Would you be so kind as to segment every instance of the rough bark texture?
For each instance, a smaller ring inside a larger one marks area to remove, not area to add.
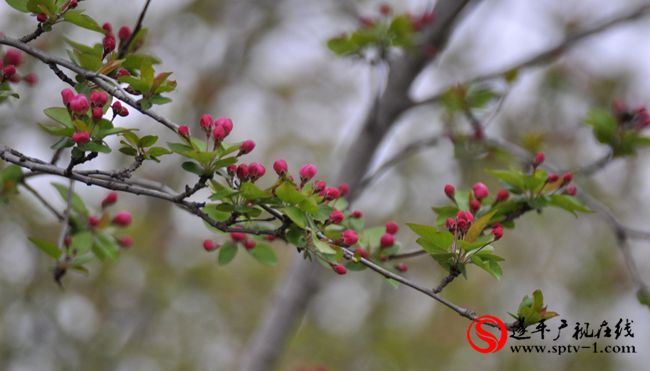
[[[473,0],[440,0],[434,10],[437,19],[424,33],[420,42],[423,48],[393,61],[389,65],[389,75],[385,91],[373,103],[354,141],[351,145],[336,181],[349,183],[351,191],[349,198],[351,202],[362,193],[360,183],[385,136],[399,116],[413,104],[409,96],[410,87],[417,76],[431,59],[424,51],[424,46],[430,46],[441,52],[445,45],[461,12]],[[319,267],[305,261],[298,254],[288,275],[283,279],[272,300],[264,312],[264,316],[242,360],[240,371],[264,371],[273,369],[285,346],[288,338],[296,323],[301,321],[310,301],[318,291],[318,283]]]

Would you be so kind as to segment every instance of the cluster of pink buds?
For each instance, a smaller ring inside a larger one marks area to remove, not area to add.
[[[16,49],[9,49],[0,60],[0,83],[7,81],[13,83],[17,83],[21,81],[21,78],[17,72],[17,68],[24,62],[24,56],[22,52]],[[29,73],[22,78],[23,81],[32,87],[37,81],[37,77],[34,73]]]
[[[67,88],[61,91],[62,100],[64,104],[73,118],[78,117],[83,117],[88,111],[90,107],[90,104],[86,96],[82,94],[77,94],[72,90]],[[72,141],[80,145],[86,144],[91,140],[90,132],[83,130],[73,133],[71,137]]]
[[[422,31],[425,27],[429,25],[435,21],[435,15],[432,10],[428,10],[418,15],[411,15],[410,17],[413,30],[417,32]]]
[[[612,110],[618,122],[619,126],[639,131],[644,129],[650,125],[650,116],[645,107],[638,107],[635,109],[631,109],[622,101],[617,99],[612,102]]]
[[[69,0],[68,2],[64,3],[61,9],[60,10],[62,13],[70,9],[75,9],[78,5],[78,0]],[[36,15],[37,21],[40,23],[45,23],[49,21],[49,16],[45,13],[41,12]],[[57,20],[53,19],[53,22]]]
[[[552,173],[549,174],[546,180],[546,184],[551,184],[559,182],[558,189],[564,187],[563,193],[571,196],[575,196],[577,192],[577,189],[575,185],[571,183],[574,175],[570,172],[565,172],[562,176]]]
[[[105,210],[116,203],[118,199],[118,194],[115,192],[109,192],[101,202],[101,207],[104,212],[103,216],[101,217],[94,215],[88,216],[87,221],[89,227],[93,230],[97,228],[102,228],[107,226],[110,219],[110,224],[111,224],[117,227],[124,228],[128,227],[132,222],[132,216],[130,212],[126,211],[120,211],[113,215],[112,220],[109,215]],[[116,239],[119,245],[124,248],[128,248],[132,246],[134,240],[129,236],[122,236]]]
[[[105,56],[114,51],[116,47],[116,39],[114,35],[112,26],[109,22],[105,22],[102,27],[104,31],[104,37],[102,43],[104,50],[104,56]],[[121,26],[118,31],[119,45],[120,49],[131,37],[132,33],[131,29],[127,26]]]
[[[246,234],[242,232],[232,232],[231,231],[230,236],[233,242],[237,244],[242,244],[245,249],[249,251],[256,247],[256,242],[253,240],[248,238]]]
[[[227,167],[228,174],[232,176],[236,176],[242,182],[248,181],[255,182],[260,178],[266,173],[266,169],[263,165],[259,163],[254,162],[247,165],[243,163],[238,165],[231,165]]]
[[[380,246],[383,248],[387,248],[391,247],[395,245],[395,236],[399,230],[398,226],[395,222],[389,221],[391,222],[386,223],[385,228],[386,233],[383,234],[380,239]]]
[[[447,218],[445,225],[448,230],[453,233],[456,232],[465,233],[469,228],[474,220],[474,217],[471,212],[461,210],[457,212],[456,218]]]
[[[107,104],[108,100],[108,94],[105,92],[96,90],[91,93],[90,99],[92,110],[91,109],[92,116],[94,120],[100,120],[103,116],[103,107]]]
[[[111,108],[113,112],[113,119],[117,116],[125,117],[129,115],[129,112],[127,108],[118,101],[116,101],[112,104]]]

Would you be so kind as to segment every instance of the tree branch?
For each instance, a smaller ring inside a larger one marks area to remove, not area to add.
[[[128,51],[128,49],[134,38],[141,29],[144,19],[146,13],[150,4],[151,0],[147,0],[139,16],[135,26],[129,38],[120,49],[118,53],[118,59],[122,59]]]

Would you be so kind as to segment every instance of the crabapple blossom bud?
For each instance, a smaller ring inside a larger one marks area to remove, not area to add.
[[[114,50],[115,50],[116,45],[116,41],[115,39],[112,35],[108,35],[103,38],[103,42],[104,55],[108,54]]]
[[[466,211],[460,211],[457,213],[456,220],[456,225],[459,230],[463,232],[467,231],[467,230],[474,219],[473,215],[470,212]]]
[[[222,126],[217,126],[219,125],[215,126],[212,132],[212,135],[216,143],[220,143],[226,136],[225,132]]]
[[[124,68],[120,68],[117,73],[117,76],[118,78],[124,76],[129,76],[130,74],[128,70]]]
[[[286,161],[282,159],[279,159],[274,162],[273,167],[274,171],[280,176],[286,174],[288,170],[288,166]]]
[[[33,86],[37,84],[38,80],[38,76],[34,73],[28,73],[27,75],[23,77],[23,79],[29,86]]]
[[[208,252],[214,251],[217,247],[217,245],[211,240],[205,239],[207,240],[204,240],[202,245],[204,250]]]
[[[497,223],[492,227],[492,233],[494,237],[495,240],[499,240],[503,235],[503,228],[501,224]]]
[[[106,22],[102,25],[102,29],[106,32],[104,33],[108,34],[112,32],[112,27],[110,23]]]
[[[220,117],[216,119],[215,124],[223,127],[226,136],[228,136],[232,130],[233,128],[233,123],[231,119],[226,117]]]
[[[556,182],[559,178],[560,177],[556,174],[552,173],[548,175],[547,179],[547,183],[552,183]]]
[[[394,235],[386,233],[382,235],[380,239],[380,245],[383,247],[390,247],[394,245],[395,241]]]
[[[397,234],[399,230],[398,224],[393,221],[390,221],[386,223],[385,226],[386,233],[393,235]]]
[[[571,172],[567,172],[562,175],[562,183],[565,184],[569,183],[572,180],[573,176]]]
[[[237,166],[237,168],[236,173],[238,178],[242,181],[244,181],[248,178],[249,174],[249,169],[247,165],[245,164],[241,164]]]
[[[244,243],[244,245],[245,249],[249,251],[253,249],[256,245],[256,242],[253,240],[246,240]]]
[[[230,235],[231,239],[235,242],[241,242],[245,240],[246,240],[246,236],[244,233],[240,232],[231,232]]]
[[[79,145],[87,144],[90,140],[90,135],[89,133],[85,131],[80,131],[82,132],[77,132],[73,134],[71,138],[73,142],[74,142]]]
[[[226,169],[229,175],[234,176],[236,173],[237,169],[237,165],[232,164],[232,165],[227,166],[227,168]]]
[[[266,170],[264,166],[258,163],[252,163],[248,165],[250,179],[254,181],[260,178],[264,175]]]
[[[92,215],[88,217],[87,221],[89,226],[94,228],[95,227],[99,225],[100,221],[99,217],[95,216],[96,215]]]
[[[70,110],[74,113],[81,115],[85,113],[89,109],[90,105],[86,96],[82,94],[78,94],[71,99],[69,103]]]
[[[131,224],[132,220],[132,217],[129,211],[121,211],[116,214],[113,219],[112,222],[114,224],[122,227],[126,227]]]
[[[315,193],[319,193],[323,191],[327,188],[327,185],[325,181],[321,180],[314,182],[314,184],[313,189]]]
[[[405,263],[400,263],[395,266],[395,268],[396,270],[402,273],[406,273],[408,270],[408,265]]]
[[[207,131],[211,130],[212,127],[214,123],[212,116],[208,114],[202,114],[200,118],[200,127],[205,130]]]
[[[347,246],[349,246],[353,245],[358,242],[358,237],[357,233],[353,230],[348,229],[344,231],[342,235],[343,239],[343,243]]]
[[[37,21],[40,23],[45,23],[48,19],[47,15],[44,13],[38,13],[36,17]]]
[[[315,165],[311,164],[306,164],[301,167],[299,171],[300,177],[302,182],[306,182],[312,179],[317,173],[317,168]]]
[[[16,67],[13,65],[6,65],[2,70],[3,75],[4,79],[9,79],[15,75],[16,73]]]
[[[335,272],[340,275],[344,275],[348,272],[347,271],[346,267],[340,264],[336,264],[332,265],[332,267]]]
[[[356,247],[355,250],[355,254],[357,254],[361,257],[367,259],[369,258],[369,254],[368,251],[360,247]]]
[[[125,42],[131,35],[131,29],[127,26],[122,26],[118,31],[118,36],[120,40],[120,41]]]
[[[488,192],[488,187],[483,183],[479,182],[474,184],[472,188],[475,198],[479,200],[479,201],[483,199],[488,196],[489,190]]]
[[[379,11],[383,16],[387,16],[391,14],[392,12],[392,7],[388,4],[384,3],[379,6]]]
[[[123,236],[118,238],[118,244],[123,248],[127,249],[133,246],[133,241],[132,237],[128,236]]]
[[[72,241],[71,236],[69,235],[65,235],[64,240],[64,242],[63,240],[65,246],[68,247],[71,245]]]
[[[103,111],[101,107],[93,107],[92,110],[91,109],[93,119],[98,120],[100,120],[103,116]]]
[[[91,103],[95,106],[102,107],[106,104],[108,100],[108,96],[106,92],[96,90],[91,93],[90,98]]]
[[[181,137],[188,138],[189,138],[190,135],[189,128],[187,125],[180,125],[178,128],[178,133]]]
[[[620,116],[627,112],[628,110],[626,103],[623,100],[619,99],[614,99],[612,102],[612,109],[614,113],[615,114]]]
[[[481,205],[480,201],[476,200],[477,199],[473,199],[469,202],[469,206],[472,213],[475,213],[480,209]]]
[[[496,199],[497,202],[501,202],[505,201],[509,198],[509,194],[508,190],[504,189],[502,189],[497,192]]]
[[[73,98],[75,97],[75,93],[70,89],[68,88],[61,90],[61,94],[64,105],[66,105],[67,106],[72,99]]]
[[[575,185],[571,184],[572,185],[568,185],[565,190],[564,193],[571,196],[575,196],[577,192],[577,189]]]
[[[456,223],[455,219],[451,218],[447,218],[446,223],[445,221],[445,226],[450,232],[454,232],[456,228]]]
[[[454,186],[450,184],[446,184],[444,187],[444,192],[447,196],[448,197],[453,200],[455,195],[455,188]]]
[[[17,67],[21,65],[24,59],[24,57],[23,53],[18,50],[14,49],[8,49],[4,57],[4,63],[8,65],[13,65]]]
[[[78,5],[78,0],[70,0],[69,4],[69,8],[73,9],[77,7]]]
[[[324,190],[325,194],[325,199],[330,200],[334,200],[340,197],[340,192],[338,188],[336,187],[328,187]]]
[[[265,238],[268,241],[273,241],[277,238],[276,237],[275,235],[265,235],[264,239]]]
[[[244,155],[249,153],[252,152],[255,147],[255,142],[251,140],[245,140],[240,146],[239,154],[237,155]]]
[[[534,157],[533,164],[534,167],[537,167],[543,163],[545,159],[545,155],[544,152],[540,151],[536,153]]]
[[[329,220],[330,223],[335,224],[340,224],[344,219],[344,213],[338,210],[334,210],[330,215]]]
[[[101,203],[101,207],[104,208],[112,205],[116,203],[118,199],[118,195],[117,192],[109,192],[102,201]]]
[[[344,196],[348,194],[349,192],[349,187],[347,183],[341,183],[338,187],[338,188],[340,192],[341,196]]]
[[[359,17],[359,22],[362,28],[370,28],[374,26],[375,25],[375,21],[371,18],[367,17]]]
[[[355,210],[351,213],[350,217],[355,219],[359,219],[363,217],[363,213],[359,210]]]

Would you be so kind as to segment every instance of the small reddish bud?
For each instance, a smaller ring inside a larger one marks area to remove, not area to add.
[[[358,240],[358,236],[356,232],[353,230],[348,229],[344,231],[342,235],[343,239],[343,243],[347,246],[350,246],[356,244]]]
[[[214,124],[214,121],[211,115],[207,114],[203,114],[200,118],[200,127],[205,130],[207,131],[211,130]]]
[[[130,75],[130,73],[127,69],[123,68],[120,68],[117,73],[117,77],[128,76]]]
[[[370,28],[374,26],[375,24],[375,20],[371,19],[373,18],[365,17],[359,17],[359,22],[362,28]]]
[[[118,36],[120,40],[120,41],[124,42],[126,41],[130,38],[131,34],[131,29],[127,26],[122,26],[118,31]]]
[[[492,233],[494,237],[495,240],[499,240],[503,235],[503,228],[500,224],[496,223],[492,228]]]
[[[614,99],[612,103],[612,109],[615,114],[619,116],[622,115],[628,111],[628,108],[626,104],[623,100],[619,99]]]
[[[471,212],[475,214],[479,209],[480,209],[481,205],[480,201],[476,200],[477,199],[472,199],[471,201],[470,199],[469,205]]]
[[[273,241],[277,238],[276,237],[275,235],[265,235],[264,239],[265,238],[268,241]]]
[[[481,200],[488,196],[489,192],[488,187],[483,183],[479,182],[475,184],[474,184],[472,188],[475,198],[480,201]]]
[[[346,267],[340,264],[336,264],[332,265],[332,267],[335,272],[340,275],[344,275],[348,272],[347,271]]]
[[[37,84],[38,82],[38,76],[34,73],[30,73],[23,77],[23,79],[29,86],[33,86]]]
[[[67,88],[61,91],[62,100],[65,106],[66,105],[67,106],[71,100],[75,97],[75,94],[71,89]]]
[[[72,98],[69,103],[70,110],[74,113],[81,115],[86,113],[90,106],[89,102],[85,95],[81,94],[78,94]]]
[[[408,265],[405,263],[400,263],[396,265],[395,264],[395,269],[400,272],[402,273],[406,273],[408,270]]]
[[[232,164],[232,165],[227,166],[226,170],[230,176],[234,176],[236,173],[237,169],[237,165]]]
[[[186,125],[180,125],[178,128],[178,133],[181,137],[188,138],[190,137],[189,127]]]
[[[106,22],[102,25],[102,28],[107,34],[112,32],[112,27],[110,23]]]
[[[108,54],[114,50],[115,50],[116,45],[116,41],[115,39],[112,35],[108,35],[103,38],[103,42],[104,55]]]
[[[560,177],[556,174],[552,173],[548,175],[547,179],[547,183],[552,183],[556,182],[559,178]]]
[[[17,67],[21,65],[24,60],[24,56],[23,53],[16,49],[11,49],[7,50],[5,55],[4,58],[4,63],[8,65],[13,65]]]
[[[216,125],[218,126],[215,126],[212,132],[212,136],[217,144],[218,143],[219,143],[225,139],[226,135],[224,130],[222,126]]]
[[[88,217],[87,221],[89,226],[94,228],[95,227],[99,225],[100,221],[99,217],[95,216],[96,215],[92,215]]]
[[[103,111],[101,107],[93,107],[92,110],[91,109],[93,119],[98,120],[100,120],[103,116]]]
[[[78,0],[70,0],[69,4],[69,8],[73,9],[77,7],[78,5]]]
[[[509,194],[508,190],[504,189],[502,189],[497,192],[496,199],[497,202],[501,202],[505,201],[509,198]]]
[[[65,235],[64,240],[64,242],[63,240],[65,246],[68,247],[71,245],[72,241],[71,236],[69,235]]]
[[[208,252],[209,252],[213,251],[217,249],[218,245],[214,243],[214,241],[206,239],[207,240],[204,240],[202,245],[204,250]]]
[[[249,174],[249,170],[248,165],[244,164],[241,164],[237,166],[236,173],[238,178],[242,181],[244,181],[248,179]]]
[[[330,223],[335,224],[340,224],[344,219],[344,213],[338,210],[334,210],[330,215],[329,220]]]
[[[113,224],[123,227],[126,227],[130,225],[132,221],[132,217],[130,212],[126,211],[122,211],[117,213],[114,217],[112,221]]]
[[[241,232],[231,232],[230,235],[231,239],[235,242],[241,242],[246,240],[246,234],[245,234]]]
[[[102,201],[101,203],[101,207],[104,208],[112,205],[116,203],[118,199],[118,195],[117,192],[109,192]]]
[[[255,142],[251,140],[247,140],[241,143],[239,153],[238,155],[244,155],[249,153],[252,152],[255,147]]]
[[[394,235],[386,233],[382,235],[380,239],[380,245],[383,247],[390,247],[394,245],[395,241]]]
[[[299,171],[300,177],[302,182],[306,182],[312,179],[317,173],[317,168],[315,165],[311,164],[306,164],[301,167]]]
[[[359,210],[355,210],[351,213],[350,217],[355,219],[359,219],[363,217],[363,213]]]
[[[2,70],[3,75],[4,79],[9,79],[13,77],[16,73],[16,67],[13,65],[6,65]]]
[[[48,19],[47,15],[44,13],[38,13],[36,17],[37,21],[40,23],[45,23]]]
[[[288,170],[288,166],[286,161],[282,159],[281,159],[274,161],[273,167],[274,171],[280,176],[286,174]]]
[[[341,183],[338,187],[338,188],[340,192],[341,196],[344,196],[348,194],[349,192],[349,187],[347,183]]]
[[[455,231],[456,227],[456,220],[452,218],[447,218],[446,223],[445,221],[445,226],[449,231],[453,233]]]
[[[133,246],[133,239],[129,236],[123,236],[117,239],[118,243],[122,248],[123,248],[127,249]]]
[[[392,221],[390,221],[386,223],[385,226],[386,233],[393,235],[397,234],[399,230],[398,224]]]
[[[448,197],[453,200],[455,195],[455,188],[454,186],[450,184],[446,184],[444,187],[444,192],[447,196]]]
[[[314,182],[314,184],[313,189],[315,193],[319,193],[323,191],[327,188],[327,184],[325,181],[321,180]]]
[[[392,12],[392,8],[389,4],[383,3],[379,6],[379,11],[383,16],[387,16],[391,14]]]
[[[223,127],[226,136],[228,136],[232,130],[234,125],[231,119],[226,117],[220,117],[216,119],[215,124]]]
[[[90,135],[88,132],[82,131],[80,132],[74,133],[71,138],[73,142],[74,142],[79,145],[87,144],[90,140]]]
[[[112,105],[111,107],[113,111],[113,114],[115,115],[124,116],[122,117],[128,116],[129,113],[127,108],[122,105],[120,101],[115,101]]]
[[[327,187],[324,192],[325,192],[325,199],[330,200],[334,200],[340,197],[340,192],[338,188],[336,187]]]
[[[537,167],[543,163],[545,159],[545,155],[544,152],[540,151],[536,153],[534,157],[533,164],[534,167]]]
[[[459,230],[463,232],[467,231],[471,223],[473,222],[474,218],[472,214],[468,211],[460,211],[457,213],[456,220],[456,225]]]
[[[356,254],[361,257],[367,259],[369,258],[369,252],[364,249],[360,247],[356,247],[355,250],[355,254]]]
[[[244,243],[244,245],[245,249],[250,251],[251,250],[256,246],[256,242],[253,240],[246,240]]]
[[[571,196],[575,196],[577,192],[577,189],[575,185],[571,184],[572,185],[567,186],[564,192],[566,194]]]
[[[567,172],[562,175],[562,183],[565,184],[566,184],[572,181],[573,177],[572,173],[568,172]]]
[[[108,102],[108,94],[105,92],[96,90],[91,93],[90,98],[91,103],[95,106],[102,107]]]
[[[266,170],[264,166],[258,163],[252,163],[248,165],[250,179],[254,181],[260,178],[264,175]]]

